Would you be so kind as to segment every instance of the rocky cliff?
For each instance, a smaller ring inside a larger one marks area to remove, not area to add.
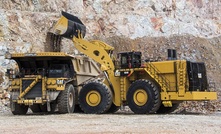
[[[45,46],[47,43],[47,33],[52,25],[59,17],[62,10],[78,16],[87,27],[87,39],[99,39],[104,41],[115,47],[116,51],[137,50],[143,52],[143,58],[162,59],[166,59],[166,50],[171,47],[178,50],[178,58],[205,62],[207,66],[209,81],[215,82],[217,89],[221,87],[220,83],[221,79],[221,26],[221,0],[0,0],[0,65],[3,71],[9,65],[9,61],[5,60],[3,56],[6,51],[13,52],[32,52],[45,51]],[[63,47],[62,51],[73,53],[74,49],[71,41],[62,40]]]

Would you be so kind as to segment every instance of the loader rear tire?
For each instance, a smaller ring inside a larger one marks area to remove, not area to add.
[[[178,108],[180,103],[174,103],[173,102],[172,107],[165,107],[162,103],[159,109],[157,111],[158,114],[168,114],[173,112]]]
[[[157,87],[154,83],[148,80],[146,80],[140,79],[142,80],[138,80],[131,84],[131,85],[128,91],[127,96],[127,101],[130,108],[135,114],[147,114],[154,113],[158,110],[161,103],[160,102],[160,95],[159,91]]]
[[[68,113],[72,113],[74,112],[75,102],[75,92],[74,88],[72,84],[68,84],[65,86],[65,90],[64,90],[59,93],[57,101],[58,105],[58,112],[62,114]]]
[[[112,94],[110,89],[104,84],[100,82],[91,82],[87,84],[83,86],[84,87],[80,90],[79,97],[79,104],[81,108],[84,112],[84,113],[93,114],[100,114],[104,113],[109,110],[110,107],[112,103]]]

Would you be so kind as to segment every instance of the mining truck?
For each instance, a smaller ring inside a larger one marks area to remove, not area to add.
[[[209,90],[208,86],[205,63],[201,62],[194,62],[186,60],[180,60],[176,58],[176,51],[170,50],[168,54],[168,60],[160,61],[142,60],[142,53],[138,51],[119,52],[116,59],[113,55],[114,48],[106,43],[99,40],[88,40],[84,39],[86,32],[86,27],[79,18],[66,12],[62,12],[62,16],[53,27],[51,32],[56,35],[72,40],[75,48],[95,61],[100,64],[100,69],[103,73],[105,77],[105,81],[91,81],[84,84],[82,88],[81,88],[77,97],[79,106],[84,113],[96,114],[109,113],[113,113],[121,107],[128,106],[134,113],[139,114],[162,113],[168,113],[173,111],[181,101],[208,101],[217,99],[217,93]]]
[[[12,113],[16,115],[22,115],[26,114],[29,108],[35,113],[43,112],[52,113],[56,110],[60,113],[73,113],[74,109],[77,104],[76,98],[78,95],[78,93],[84,84],[94,79],[100,75],[100,69],[94,61],[87,57],[83,55],[70,55],[63,52],[40,52],[36,53],[6,53],[6,59],[14,60],[16,64],[17,68],[15,69],[8,69],[6,74],[8,75],[10,82],[9,90],[11,95],[10,100],[10,105]]]

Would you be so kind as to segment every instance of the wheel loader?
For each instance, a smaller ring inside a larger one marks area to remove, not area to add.
[[[100,65],[98,71],[95,63],[90,64],[86,62],[80,61],[68,55],[59,53],[44,53],[22,54],[12,54],[9,56],[17,62],[19,67],[19,75],[15,74],[14,70],[7,70],[10,77],[11,84],[10,89],[12,94],[11,101],[12,114],[25,114],[28,107],[37,112],[46,110],[52,113],[57,106],[59,113],[72,113],[77,106],[83,113],[93,114],[113,113],[127,105],[136,114],[169,113],[176,109],[179,104],[183,101],[208,101],[217,99],[217,93],[209,91],[208,86],[205,64],[201,62],[193,62],[185,60],[178,60],[176,57],[176,50],[168,50],[168,60],[160,61],[142,60],[142,53],[138,51],[119,52],[116,59],[113,54],[114,48],[106,43],[99,40],[88,40],[84,39],[86,32],[86,27],[79,18],[66,12],[62,12],[62,16],[53,27],[51,31],[54,35],[72,40],[75,48],[88,57],[87,60],[91,59]],[[95,79],[101,70],[104,79],[99,80]],[[84,77],[81,77],[82,71],[87,72]],[[91,72],[86,71],[90,69],[95,70]],[[66,74],[72,75],[67,77]],[[65,70],[69,70],[68,74]]]
[[[208,101],[217,99],[217,93],[209,91],[208,86],[205,64],[201,62],[193,62],[185,60],[180,60],[176,58],[176,50],[168,50],[168,60],[162,61],[152,61],[148,60],[144,61],[141,59],[142,55],[141,52],[136,51],[122,52],[118,53],[117,58],[114,58],[113,54],[114,48],[111,46],[99,40],[91,40],[91,41],[84,39],[86,32],[86,27],[79,18],[66,12],[62,12],[62,16],[53,27],[51,32],[56,35],[72,40],[75,48],[95,61],[100,64],[100,69],[103,73],[105,77],[105,80],[101,82],[97,81],[92,81],[84,85],[77,96],[79,106],[84,113],[97,114],[108,113],[112,113],[116,111],[121,107],[128,106],[136,114],[165,113],[173,112],[181,101]]]

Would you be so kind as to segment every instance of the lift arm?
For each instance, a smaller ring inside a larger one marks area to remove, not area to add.
[[[113,61],[113,52],[114,48],[111,46],[103,42],[98,40],[88,41],[82,38],[84,37],[86,32],[86,28],[84,24],[75,16],[72,15],[65,12],[62,12],[62,14],[61,18],[60,18],[52,29],[52,33],[53,33],[72,40],[76,48],[77,49],[84,54],[88,56],[97,62],[101,65],[101,69],[102,71],[113,70],[115,69]]]
[[[86,27],[85,26],[77,17],[72,15],[65,12],[62,12],[62,16],[61,17],[57,22],[54,27],[53,27],[51,32],[56,35],[60,35],[61,36],[72,40],[76,49],[77,49],[84,54],[91,58],[97,62],[101,65],[101,70],[103,71],[106,78],[104,82],[113,91],[113,95],[116,96],[120,96],[120,81],[119,77],[115,77],[114,74],[115,67],[113,61],[114,57],[113,56],[113,52],[114,48],[111,46],[101,41],[95,40],[89,41],[82,38],[85,36],[86,31]],[[121,102],[120,97],[113,97],[113,101],[116,106],[120,106]]]

